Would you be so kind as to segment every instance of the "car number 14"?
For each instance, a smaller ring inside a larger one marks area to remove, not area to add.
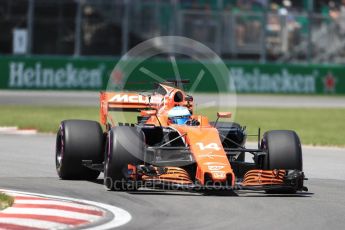
[[[221,149],[218,145],[217,143],[212,143],[205,145],[205,144],[201,142],[197,142],[196,144],[200,149],[201,150],[205,150],[210,149],[215,150],[219,150]]]

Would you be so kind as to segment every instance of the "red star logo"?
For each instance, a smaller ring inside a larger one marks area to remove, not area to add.
[[[122,83],[123,75],[121,71],[117,70],[115,70],[112,74],[112,80],[113,84],[117,85],[121,85]]]
[[[335,92],[336,80],[336,78],[331,74],[333,73],[329,73],[324,77],[323,82],[324,80],[324,88],[325,92]]]

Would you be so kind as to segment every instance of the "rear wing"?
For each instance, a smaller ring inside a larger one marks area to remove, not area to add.
[[[105,125],[107,122],[108,115],[108,111],[138,111],[146,108],[150,108],[149,98],[147,96],[136,93],[122,92],[100,92],[100,122]]]
[[[101,124],[106,125],[107,123],[107,119],[112,120],[107,111],[135,111],[139,112],[140,110],[149,109],[154,109],[159,110],[163,108],[166,112],[175,106],[184,106],[193,111],[193,98],[187,95],[182,91],[178,89],[170,87],[167,91],[168,93],[164,95],[157,93],[150,95],[144,95],[139,93],[131,92],[100,92],[100,120]]]

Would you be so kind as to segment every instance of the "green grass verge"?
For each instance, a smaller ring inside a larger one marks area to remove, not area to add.
[[[7,195],[3,193],[0,193],[0,210],[2,210],[8,207],[12,206],[12,205],[14,201],[13,197]]]
[[[238,108],[235,119],[239,123],[246,126],[249,134],[256,134],[259,127],[264,131],[276,129],[286,129],[295,130],[299,135],[303,144],[318,145],[345,146],[345,109],[331,109],[301,108]],[[99,110],[95,107],[63,107],[29,106],[0,106],[0,126],[18,126],[21,128],[35,128],[42,132],[56,132],[60,121],[66,119],[89,119],[98,121],[99,117]],[[203,111],[200,108],[198,112],[203,114],[214,118],[217,110],[208,108]],[[256,140],[252,136],[250,140]]]
[[[0,106],[0,126],[17,126],[20,128],[34,128],[41,132],[56,132],[61,121],[67,119],[82,119],[99,120],[99,112],[98,108],[94,107],[57,107],[35,106]]]
[[[333,109],[305,108],[238,108],[235,119],[239,123],[246,126],[249,134],[256,134],[259,127],[261,128],[262,133],[269,130],[278,130],[280,129],[295,130],[300,137],[302,144],[309,145],[339,146],[344,147],[345,145],[345,109]],[[215,112],[206,111],[205,115]],[[253,136],[250,140],[256,140]]]

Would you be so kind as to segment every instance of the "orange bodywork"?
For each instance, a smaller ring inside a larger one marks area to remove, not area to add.
[[[266,185],[283,184],[284,182],[284,177],[287,171],[283,170],[250,170],[245,174],[244,179],[242,185],[245,186],[257,186]]]
[[[186,95],[183,91],[176,88],[166,85],[162,84],[161,85],[167,92],[167,94],[163,95],[157,93],[150,96],[146,96],[139,93],[125,92],[100,92],[100,124],[106,125],[108,117],[109,119],[108,111],[115,110],[127,110],[138,111],[146,109],[153,109],[157,110],[157,116],[161,121],[161,116],[163,121],[167,120],[163,117],[166,117],[169,110],[176,106],[183,106],[187,107],[191,111],[193,111],[193,103],[185,101]],[[160,125],[158,121],[154,115],[150,119],[149,123],[152,124]],[[181,94],[182,96],[181,101],[177,102],[173,100],[176,94]]]
[[[150,96],[142,95],[138,93],[118,92],[100,92],[100,122],[104,125],[108,125],[108,119],[112,121],[108,113],[110,110],[135,110],[139,112],[141,110],[154,110],[157,112],[142,112],[141,115],[151,115],[145,123],[157,126],[169,127],[176,130],[183,136],[184,142],[191,151],[193,157],[197,165],[195,178],[201,185],[205,185],[205,175],[209,174],[214,182],[231,182],[231,186],[235,186],[235,175],[220,140],[218,130],[209,124],[207,117],[193,114],[192,118],[198,121],[201,125],[195,126],[170,124],[168,117],[168,111],[175,106],[185,106],[193,113],[193,102],[185,100],[187,95],[179,89],[163,84],[159,84],[165,89],[167,93],[163,95],[157,93]],[[247,186],[273,184],[282,184],[285,170],[252,170],[247,172],[244,178],[243,186]],[[143,175],[142,179],[147,181],[152,180],[168,181],[173,183],[186,184],[193,183],[186,171],[180,168],[174,167],[167,167],[167,173],[155,177]],[[218,113],[218,117],[231,117],[231,113],[226,113]],[[176,94],[182,95],[182,99],[177,102],[175,98]]]
[[[134,93],[125,93],[105,92],[101,92],[100,95],[100,123],[106,125],[109,114],[108,116],[108,111],[113,110],[120,110],[125,109],[132,110],[136,110],[148,108],[149,105],[148,98],[145,96]]]
[[[142,176],[142,180],[147,181],[156,181],[173,183],[187,185],[193,184],[193,182],[190,178],[189,174],[184,169],[177,167],[166,167],[166,171],[164,174],[157,176],[148,176],[146,175]]]
[[[212,177],[213,181],[221,182],[225,182],[230,173],[233,186],[234,182],[235,176],[225,152],[222,146],[217,129],[209,125],[209,124],[205,118],[204,124],[197,126],[188,126],[170,125],[177,130],[182,134],[187,134],[185,137],[185,141],[190,148],[194,158],[197,163],[197,167],[196,178],[201,184],[205,184],[205,173],[209,173]]]

